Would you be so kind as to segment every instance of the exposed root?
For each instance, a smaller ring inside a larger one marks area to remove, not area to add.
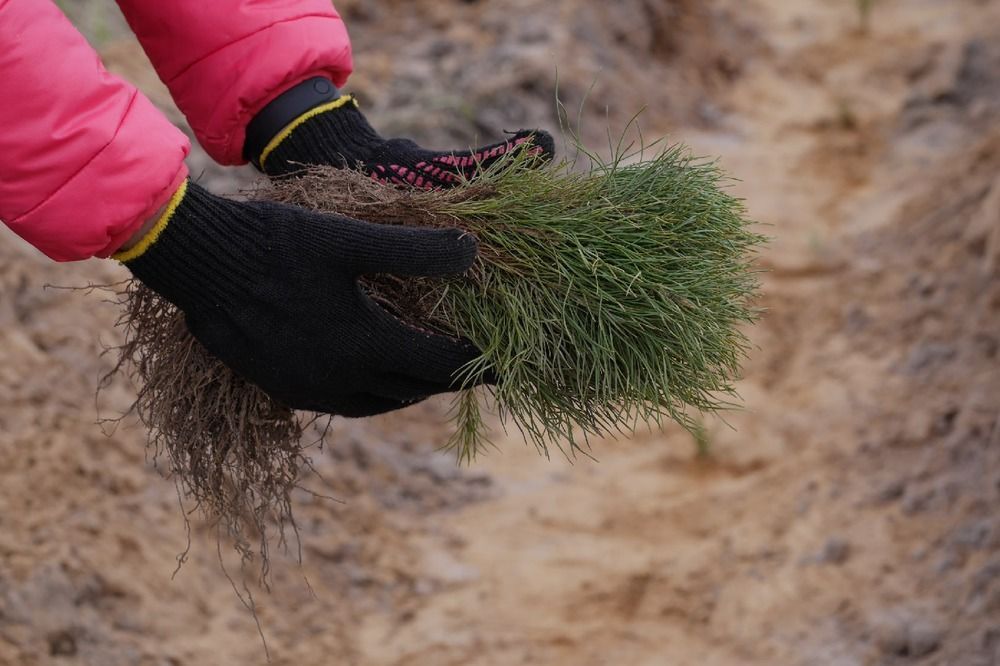
[[[464,370],[461,379],[475,386],[490,372],[505,379],[490,390],[497,409],[546,455],[550,445],[586,455],[589,437],[631,432],[639,423],[661,423],[667,417],[693,429],[692,413],[725,409],[748,344],[740,326],[756,319],[752,301],[757,284],[752,251],[763,239],[751,232],[741,203],[723,191],[724,176],[713,163],[694,160],[682,146],[674,146],[649,161],[631,165],[595,162],[588,174],[572,172],[569,163],[537,171],[531,155],[514,156],[453,190],[428,192],[387,187],[353,171],[319,167],[269,184],[254,194],[261,198],[377,223],[463,229],[480,239],[479,260],[465,278],[400,278],[384,275],[364,275],[361,285],[387,309],[411,325],[466,337],[484,353]],[[284,547],[286,527],[297,536],[290,500],[302,470],[312,471],[301,440],[304,426],[295,413],[228,369],[192,338],[178,309],[135,281],[123,292],[125,341],[118,358],[140,387],[134,410],[148,429],[153,460],[165,461],[183,496],[226,530],[246,564],[260,555],[261,582],[267,586],[269,538],[276,528],[276,544]],[[453,413],[455,434],[451,442],[461,460],[471,460],[488,439],[477,400],[465,393]]]
[[[190,334],[180,310],[135,279],[116,286],[124,311],[118,322],[126,337],[122,345],[111,350],[118,355],[116,367],[101,380],[102,388],[119,372],[126,372],[139,391],[131,410],[147,428],[149,454],[156,467],[177,484],[179,495],[231,539],[245,566],[259,558],[260,583],[267,587],[271,545],[287,546],[286,528],[297,538],[290,494],[299,487],[302,471],[315,473],[305,451],[322,443],[322,439],[303,442],[303,432],[313,422],[278,402],[215,358]],[[353,172],[338,171],[332,177],[342,179],[344,187],[331,193],[329,173],[285,181],[281,188],[266,191],[270,198],[286,197],[299,203],[383,223],[456,226],[457,220],[433,213],[435,196],[385,188]],[[416,280],[402,280],[389,276],[373,276],[365,284],[371,295],[406,321],[434,326],[426,320],[434,304],[426,301],[427,290]],[[442,198],[450,201],[482,195],[485,188],[468,188]],[[186,558],[186,552],[178,558],[179,567]]]
[[[189,333],[180,310],[137,281],[131,281],[120,297],[125,310],[118,322],[125,332],[125,342],[114,350],[118,355],[118,365],[102,380],[102,387],[120,370],[125,370],[137,386],[138,396],[131,409],[147,428],[149,452],[156,466],[176,483],[185,501],[192,503],[231,538],[245,565],[259,555],[261,580],[266,585],[272,531],[277,529],[278,543],[283,545],[287,526],[294,530],[291,509],[291,493],[299,484],[299,470],[309,468],[302,437],[305,424],[292,410],[280,404],[210,355]]]

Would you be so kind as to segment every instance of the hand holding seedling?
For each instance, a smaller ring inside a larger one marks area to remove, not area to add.
[[[512,134],[507,140],[470,150],[444,151],[428,151],[409,139],[384,139],[374,130],[360,110],[354,97],[340,94],[328,79],[317,77],[291,88],[264,108],[248,126],[245,157],[262,171],[271,176],[280,176],[301,171],[308,165],[358,168],[383,183],[427,189],[451,187],[472,178],[478,170],[488,168],[513,150],[523,149],[547,162],[554,156],[553,136],[541,130],[522,130]]]
[[[182,310],[191,333],[217,358],[287,407],[355,417],[372,415],[396,409],[431,395],[456,389],[456,372],[480,353],[467,341],[426,332],[402,323],[378,305],[356,284],[360,275],[385,273],[403,276],[444,276],[464,273],[478,255],[475,237],[456,229],[436,230],[372,224],[344,217],[318,214],[297,207],[267,202],[238,202],[216,197],[193,183],[186,183],[144,241],[118,256],[137,278]]]

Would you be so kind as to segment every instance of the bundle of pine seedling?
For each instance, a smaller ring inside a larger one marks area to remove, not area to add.
[[[624,433],[669,418],[691,428],[697,415],[727,406],[748,343],[740,327],[754,319],[753,296],[758,283],[752,255],[762,238],[752,231],[741,202],[725,191],[725,176],[714,163],[692,157],[679,145],[646,160],[602,162],[592,155],[585,171],[568,162],[540,166],[522,151],[453,190],[426,192],[389,187],[353,171],[319,168],[266,186],[257,196],[378,223],[458,227],[477,235],[481,255],[468,275],[456,278],[404,279],[386,275],[366,276],[363,285],[375,299],[396,315],[419,326],[469,338],[483,355],[463,370],[463,381],[491,370],[501,379],[496,385],[457,395],[452,443],[461,458],[470,459],[488,439],[476,394],[486,394],[506,423],[511,423],[545,453],[552,445],[571,452],[585,448],[588,437]],[[206,354],[184,329],[181,315],[144,288],[132,286],[124,357],[130,359],[142,387],[137,407],[158,449],[166,452],[187,493],[216,514],[286,512],[298,464],[304,461],[295,416]]]
[[[419,192],[388,188],[352,172],[318,168],[299,178],[279,181],[266,192],[265,197],[314,209],[383,223],[458,227],[477,235],[482,255],[472,274],[460,279],[397,280],[389,276],[368,277],[365,286],[387,307],[413,323],[469,338],[483,353],[480,361],[464,370],[468,378],[492,368],[501,381],[490,390],[499,412],[545,452],[550,445],[578,448],[586,436],[630,432],[638,424],[661,421],[664,416],[690,426],[692,412],[716,411],[729,394],[747,345],[739,326],[754,319],[750,300],[756,285],[750,251],[761,239],[749,229],[741,203],[719,187],[723,177],[715,165],[690,158],[683,147],[675,147],[636,164],[594,162],[588,172],[573,171],[567,163],[539,169],[525,153],[495,167],[473,182],[450,192]],[[471,391],[458,398],[454,444],[462,456],[471,456],[485,439],[478,401]]]

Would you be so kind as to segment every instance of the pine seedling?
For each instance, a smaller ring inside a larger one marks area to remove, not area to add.
[[[753,231],[741,201],[726,191],[727,178],[714,162],[692,157],[684,147],[674,145],[649,158],[619,148],[608,162],[584,151],[587,167],[567,162],[540,167],[528,153],[514,153],[474,180],[447,191],[420,192],[382,185],[357,172],[319,167],[263,187],[257,196],[379,223],[459,227],[477,235],[481,254],[469,274],[448,280],[365,275],[362,285],[374,299],[402,319],[420,327],[469,338],[483,353],[457,379],[465,386],[488,371],[500,379],[493,387],[458,392],[452,413],[454,432],[450,442],[460,461],[469,462],[490,442],[480,396],[545,455],[554,447],[569,455],[588,454],[590,437],[633,433],[638,428],[676,420],[698,439],[698,417],[731,406],[736,397],[733,384],[749,346],[742,328],[755,320],[754,296],[759,282],[753,254],[764,238]],[[138,396],[133,408],[147,428],[152,456],[177,483],[183,497],[198,506],[233,538],[246,564],[260,556],[262,576],[267,578],[269,526],[276,526],[282,544],[286,525],[294,527],[290,493],[301,486],[300,471],[310,469],[303,433],[310,417],[300,417],[210,355],[188,332],[182,312],[137,281],[122,294],[124,343],[117,349],[120,363],[138,383]]]
[[[568,161],[539,169],[527,153],[516,154],[451,192],[413,192],[386,187],[355,173],[326,168],[313,170],[298,179],[277,182],[264,196],[320,210],[389,223],[457,226],[478,236],[481,257],[468,277],[444,280],[368,279],[368,289],[384,304],[418,324],[470,339],[484,354],[462,372],[467,381],[492,371],[501,381],[485,390],[499,414],[547,456],[553,446],[571,455],[587,450],[590,437],[632,433],[637,426],[673,420],[694,432],[692,413],[711,413],[732,404],[734,381],[748,346],[740,326],[754,321],[753,295],[759,281],[751,261],[761,237],[752,231],[742,203],[724,189],[726,178],[714,162],[693,158],[684,146],[672,146],[643,161],[629,162],[635,155],[620,153],[608,162],[588,152],[589,167],[581,171]],[[479,402],[467,393],[456,398],[452,444],[461,460],[471,460],[488,440]]]
[[[711,457],[712,453],[712,443],[711,436],[707,427],[702,420],[695,420],[690,431],[695,446],[697,458],[706,459]]]
[[[867,33],[870,31],[872,14],[874,9],[875,0],[856,0],[856,3],[860,20],[860,28],[863,33]]]

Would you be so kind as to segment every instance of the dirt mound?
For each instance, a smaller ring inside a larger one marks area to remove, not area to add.
[[[565,0],[542,3],[513,0],[505,2],[352,2],[342,6],[357,44],[358,72],[351,82],[366,107],[379,115],[387,132],[416,135],[435,145],[468,144],[492,138],[501,130],[528,126],[557,127],[555,85],[575,125],[577,108],[587,99],[590,105],[582,131],[591,145],[606,145],[608,120],[615,133],[645,105],[650,109],[645,122],[661,130],[680,124],[716,124],[722,116],[720,92],[740,76],[745,62],[764,49],[753,20],[723,3],[708,4],[686,0],[631,0],[611,3]]]
[[[1000,231],[1000,133],[978,143],[924,183],[925,190],[904,205],[897,221],[884,229],[861,234],[847,246],[850,253],[865,260],[837,282],[843,301],[842,317],[829,336],[842,335],[844,343],[879,368],[880,382],[855,396],[855,452],[839,462],[847,479],[841,489],[843,510],[885,542],[885,551],[878,564],[880,590],[869,594],[859,593],[838,614],[848,638],[872,643],[888,658],[921,657],[934,651],[936,664],[990,664],[999,654],[996,627],[989,619],[1000,616],[1000,526],[995,509],[1000,493],[1000,373],[996,372],[1000,345],[1000,285],[997,268]],[[860,567],[854,573],[860,586],[867,573]]]

